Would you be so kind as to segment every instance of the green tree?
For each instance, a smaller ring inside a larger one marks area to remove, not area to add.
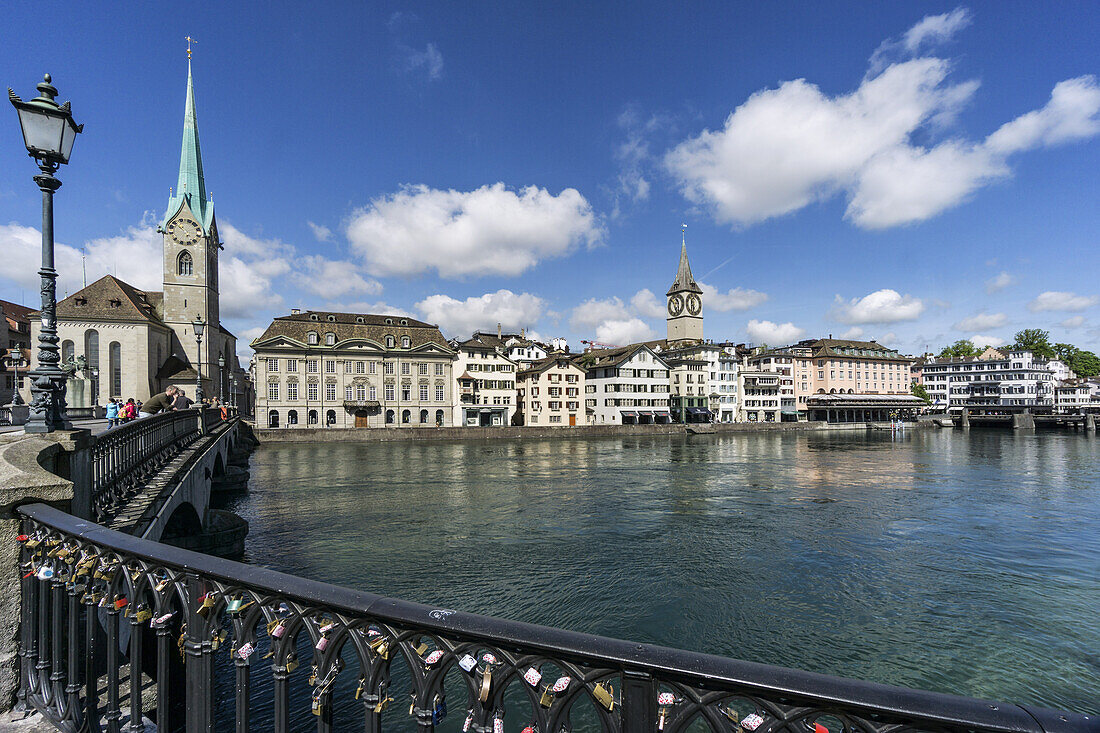
[[[911,387],[912,394],[930,404],[931,400],[930,396],[924,387],[924,386],[918,383],[914,382]]]
[[[1049,340],[1049,332],[1041,329],[1025,329],[1015,334],[1015,342],[1010,348],[1017,350],[1026,350],[1041,358],[1053,358],[1057,355]]]
[[[956,358],[973,357],[978,355],[982,352],[970,341],[965,339],[960,339],[953,344],[944,348],[940,353],[938,357],[945,358]]]
[[[1056,356],[1064,362],[1080,377],[1089,377],[1100,374],[1100,359],[1093,352],[1082,350],[1070,344],[1062,343],[1055,343],[1052,348]]]

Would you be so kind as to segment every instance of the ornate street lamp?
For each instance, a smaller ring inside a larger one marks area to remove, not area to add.
[[[33,178],[43,193],[41,286],[41,328],[38,341],[38,368],[30,372],[32,397],[29,419],[25,427],[26,433],[45,433],[72,427],[65,412],[66,375],[59,367],[60,359],[56,326],[56,272],[54,266],[53,211],[53,194],[62,184],[54,175],[60,165],[68,163],[75,137],[84,128],[73,121],[69,101],[59,106],[54,100],[58,91],[51,83],[51,78],[48,73],[37,87],[41,95],[25,103],[9,87],[9,99],[17,111],[26,149],[31,157],[35,158],[41,173]]]
[[[19,390],[19,384],[18,367],[22,359],[22,351],[17,348],[9,349],[9,358],[14,374],[14,387],[11,405],[22,405],[22,399]]]
[[[225,361],[224,354],[219,354],[218,358],[219,374],[218,378],[219,390],[219,402],[223,404],[225,403],[224,394],[224,373]]]
[[[197,358],[196,362],[197,366],[196,398],[195,401],[200,407],[203,400],[202,378],[201,365],[201,345],[202,337],[206,324],[199,315],[192,323],[196,337],[197,347]]]

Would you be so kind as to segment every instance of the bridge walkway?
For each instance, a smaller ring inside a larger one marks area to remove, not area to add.
[[[217,423],[208,432],[197,437],[180,450],[178,454],[140,486],[124,508],[116,515],[101,523],[108,528],[142,538],[156,519],[161,509],[170,499],[180,483],[200,457],[220,440],[225,433],[233,428],[234,420]]]

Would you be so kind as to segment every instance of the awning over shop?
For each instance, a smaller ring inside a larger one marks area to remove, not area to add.
[[[667,411],[657,411],[653,414],[658,417],[670,417],[670,413]]]
[[[785,415],[797,415],[798,411],[794,409],[784,409],[780,412]]]
[[[647,416],[652,417],[654,414],[654,412],[650,410],[641,410],[637,413],[642,416]]]
[[[623,417],[637,417],[638,415],[637,411],[632,411],[624,410],[620,412]]]
[[[705,408],[691,407],[687,407],[687,412],[694,414],[709,414],[709,410]]]

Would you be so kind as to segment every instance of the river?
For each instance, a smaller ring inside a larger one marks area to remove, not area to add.
[[[880,433],[770,433],[711,436],[442,442],[275,444],[261,446],[252,456],[250,490],[223,503],[250,522],[246,561],[330,582],[451,608],[873,681],[1093,713],[1100,707],[1100,440],[1073,433],[1019,433],[975,430]]]

